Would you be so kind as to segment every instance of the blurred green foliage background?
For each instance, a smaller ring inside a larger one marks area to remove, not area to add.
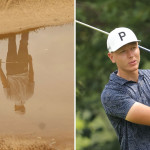
[[[78,24],[76,24],[76,150],[120,150],[118,140],[114,131],[112,127],[107,118],[101,103],[100,96],[103,89],[106,83],[108,82],[110,73],[116,70],[116,66],[110,62],[107,56],[107,49],[106,45],[107,35]],[[139,44],[140,45],[150,49],[150,41],[149,43],[150,35],[150,1],[148,0],[125,0],[127,1],[119,0],[76,0],[76,19],[83,22],[91,25],[108,32],[112,31],[115,27],[127,27],[133,30],[141,41]],[[149,53],[141,49],[141,61],[140,68],[144,68],[149,69],[150,67],[150,53]]]

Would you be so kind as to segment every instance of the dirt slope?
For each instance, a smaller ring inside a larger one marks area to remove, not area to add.
[[[17,33],[22,32],[20,31],[27,30],[41,27],[50,26],[56,26],[65,24],[73,22],[74,14],[74,1],[72,0],[3,0],[1,1],[0,2],[0,34]]]

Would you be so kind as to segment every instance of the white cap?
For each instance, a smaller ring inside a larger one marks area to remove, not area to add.
[[[132,30],[129,29],[124,27],[119,27],[121,28],[117,28],[110,32],[107,39],[107,48],[109,52],[114,52],[120,48],[121,47],[127,44],[133,42],[137,42],[141,40],[137,40],[137,38],[135,34],[134,34]]]

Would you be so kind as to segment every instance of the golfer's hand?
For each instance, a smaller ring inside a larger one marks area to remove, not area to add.
[[[32,61],[32,56],[30,55],[28,55],[28,60],[30,64]]]

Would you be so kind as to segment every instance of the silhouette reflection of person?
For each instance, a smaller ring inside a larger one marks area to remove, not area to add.
[[[34,91],[34,74],[31,55],[28,54],[28,36],[29,36],[28,32],[24,32],[26,33],[22,33],[19,47],[18,54],[17,53],[16,39],[16,35],[13,35],[9,37],[8,42],[8,50],[6,62],[6,68],[7,76],[5,76],[0,63],[0,75],[4,90],[4,92],[8,99],[9,99],[15,102],[15,111],[19,113],[24,114],[25,112],[25,107],[24,105],[26,100],[27,100],[33,95]]]

